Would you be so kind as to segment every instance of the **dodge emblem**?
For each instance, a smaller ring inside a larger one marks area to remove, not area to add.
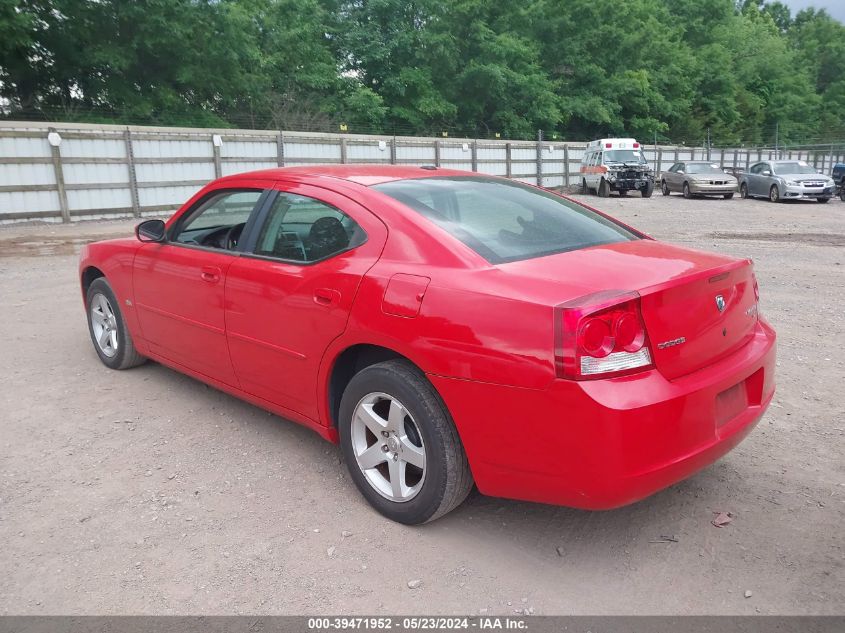
[[[724,311],[726,306],[726,304],[723,296],[721,295],[716,295],[715,299],[716,305],[717,308],[720,313]]]

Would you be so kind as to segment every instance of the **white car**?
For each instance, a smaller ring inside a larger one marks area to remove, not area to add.
[[[654,173],[643,155],[640,144],[634,138],[606,138],[591,141],[586,148],[580,169],[582,193],[594,192],[601,197],[608,197],[611,191],[617,191],[621,197],[633,190],[640,191],[643,197],[651,197],[654,189]]]

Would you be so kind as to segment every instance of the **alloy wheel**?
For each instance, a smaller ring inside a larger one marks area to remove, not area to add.
[[[95,341],[100,351],[108,358],[112,358],[118,353],[117,321],[114,310],[105,295],[98,293],[92,297],[90,310],[91,326]]]
[[[367,395],[358,402],[353,414],[351,428],[352,447],[357,464],[369,485],[385,498],[395,502],[407,502],[419,493],[425,479],[426,455],[421,433],[409,411],[397,398],[385,393],[375,392]]]

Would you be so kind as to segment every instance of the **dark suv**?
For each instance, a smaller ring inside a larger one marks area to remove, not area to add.
[[[838,163],[834,165],[831,176],[838,188],[840,200],[845,201],[845,163]]]

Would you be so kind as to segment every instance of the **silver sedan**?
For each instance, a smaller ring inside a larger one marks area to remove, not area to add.
[[[742,198],[755,197],[766,197],[773,202],[790,199],[814,199],[821,203],[826,203],[835,195],[836,189],[835,183],[831,178],[820,173],[813,167],[804,161],[798,160],[773,160],[759,162],[751,166],[749,170],[740,175],[740,194]]]
[[[660,188],[664,196],[668,196],[672,192],[682,192],[685,198],[706,195],[719,195],[727,199],[732,198],[737,189],[737,179],[732,175],[724,171],[719,164],[708,161],[686,161],[676,163],[668,170],[661,174]]]

